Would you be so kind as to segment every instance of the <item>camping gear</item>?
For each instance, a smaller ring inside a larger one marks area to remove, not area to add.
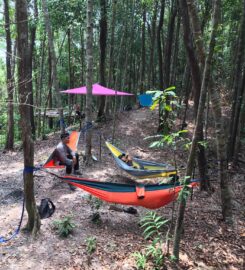
[[[125,171],[129,174],[138,178],[144,179],[145,178],[167,177],[176,177],[177,173],[176,169],[168,164],[164,163],[158,163],[156,162],[143,160],[135,157],[133,157],[133,166],[130,166],[118,157],[126,153],[124,152],[108,142],[106,142],[106,145],[113,155],[114,158],[119,168]]]
[[[139,100],[141,106],[145,107],[149,107],[152,106],[153,102],[152,95],[150,94],[142,94],[138,96]]]
[[[116,96],[114,95],[121,96],[133,96],[133,94],[110,89],[102,86],[98,84],[93,84],[92,89],[92,95],[97,95],[112,96]],[[61,91],[61,93],[72,94],[77,94],[86,95],[87,91],[86,85],[82,87],[77,88]]]
[[[67,144],[71,150],[75,152],[77,151],[77,147],[80,135],[80,132],[76,131],[72,131],[70,134],[70,140],[68,144]],[[55,153],[56,150],[54,150],[48,159],[43,166],[43,168],[49,168],[58,169],[66,167],[63,165],[56,164],[54,157]]]
[[[157,184],[147,185],[137,184],[139,185],[106,182],[102,182],[97,180],[84,178],[74,177],[76,176],[65,175],[67,176],[57,176],[66,182],[84,190],[101,199],[108,202],[113,203],[128,205],[140,206],[151,209],[156,209],[166,205],[176,199],[183,186],[179,183],[173,184]],[[198,185],[199,180],[192,180],[188,186],[190,187],[194,187]]]

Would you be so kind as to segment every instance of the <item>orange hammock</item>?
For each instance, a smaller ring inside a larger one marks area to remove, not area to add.
[[[79,140],[80,134],[80,132],[76,131],[72,131],[70,134],[70,139],[68,144],[67,144],[70,149],[75,152],[77,151],[77,145]],[[48,159],[43,166],[43,168],[52,168],[56,169],[63,168],[66,166],[62,165],[56,164],[55,159],[54,161],[55,151],[57,150],[54,150]]]
[[[141,185],[143,184],[136,185],[115,183],[105,182],[101,182],[93,179],[81,178],[67,175],[65,176],[57,176],[61,179],[77,187],[82,189],[103,200],[112,203],[140,206],[151,209],[156,209],[166,205],[176,199],[179,193],[183,186],[178,183],[174,184],[163,184]],[[194,187],[198,185],[199,180],[195,179],[190,182],[189,187]]]

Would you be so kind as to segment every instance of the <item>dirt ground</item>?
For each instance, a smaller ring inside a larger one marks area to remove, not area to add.
[[[0,245],[0,270],[31,269],[35,270],[50,269],[82,269],[111,270],[115,269],[126,270],[137,269],[133,253],[137,251],[143,251],[148,242],[143,238],[140,220],[148,210],[137,206],[137,215],[128,214],[122,211],[113,211],[108,203],[104,203],[99,210],[102,222],[96,225],[90,220],[93,213],[87,193],[80,189],[71,191],[66,183],[44,172],[38,171],[35,175],[35,191],[37,204],[39,204],[42,198],[50,198],[56,206],[56,211],[51,218],[40,220],[42,224],[40,234],[34,239],[21,231],[15,238],[8,242]],[[166,256],[166,269],[175,269],[226,270],[244,269],[245,244],[244,209],[244,174],[245,170],[244,165],[235,169],[231,175],[231,182],[234,200],[234,226],[231,228],[227,226],[221,220],[220,198],[215,156],[211,156],[209,163],[209,174],[214,191],[211,195],[195,189],[192,200],[188,200],[185,218],[185,230],[183,239],[181,243],[180,266],[177,266]],[[168,147],[160,150],[149,148],[149,140],[143,140],[148,136],[156,134],[157,126],[157,113],[145,108],[120,113],[117,119],[116,144],[121,148],[134,155],[147,159],[174,164],[173,150]],[[11,152],[2,152],[0,156],[0,235],[6,238],[10,237],[17,227],[20,219],[21,211],[23,183],[22,175],[23,167],[23,155],[21,149]],[[113,158],[106,147],[102,138],[100,151],[100,137],[110,139],[112,135],[112,120],[104,124],[100,124],[95,128],[93,138],[93,154],[99,159],[90,167],[86,167],[81,163],[81,168],[84,177],[92,178],[104,181],[120,182],[130,180],[129,176],[117,168]],[[59,141],[59,134],[52,134],[48,140],[35,142],[35,165],[43,164]],[[66,216],[71,216],[76,226],[73,234],[66,238],[60,238],[53,229],[53,222]],[[185,168],[187,152],[177,149],[176,154],[178,168]],[[86,240],[90,237],[96,237],[96,250],[91,255],[87,250]],[[155,211],[167,219],[171,219],[172,204]],[[81,153],[84,149],[84,139],[81,137],[78,148]],[[25,211],[22,227],[26,224],[27,216]],[[154,269],[152,265],[148,264],[146,269]],[[128,206],[118,206],[123,210]]]

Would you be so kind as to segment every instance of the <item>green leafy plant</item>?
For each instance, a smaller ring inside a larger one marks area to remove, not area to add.
[[[58,232],[59,236],[64,237],[66,237],[73,232],[74,227],[75,229],[75,224],[71,221],[71,217],[69,216],[67,216],[60,220],[56,220],[53,222],[54,226],[54,229],[58,230]]]
[[[147,259],[146,255],[142,254],[143,253],[136,251],[138,252],[134,252],[133,255],[136,259],[136,265],[137,269],[143,270],[144,269],[145,269],[147,261]]]
[[[141,227],[144,228],[143,234],[146,240],[155,236],[156,236],[159,238],[162,234],[161,230],[167,224],[168,220],[163,218],[160,216],[158,216],[155,212],[149,211],[141,220]]]
[[[86,244],[86,248],[89,254],[91,254],[96,250],[97,242],[96,237],[92,236],[93,237],[89,237],[85,240]]]
[[[152,110],[156,109],[159,104],[159,111],[160,121],[162,124],[161,130],[164,134],[168,134],[171,128],[174,124],[174,119],[176,118],[176,114],[177,110],[176,109],[180,107],[180,105],[178,101],[178,98],[174,90],[177,88],[174,86],[172,86],[168,88],[162,91],[163,90],[156,90],[148,91],[146,92],[152,95],[153,95],[153,103],[151,107],[149,108]]]
[[[186,149],[185,145],[189,143],[189,139],[188,138],[184,138],[183,135],[184,133],[188,133],[188,130],[179,130],[181,131],[171,133],[166,135],[159,135],[149,136],[145,138],[145,140],[150,139],[159,139],[151,143],[149,147],[152,148],[162,148],[167,145],[171,146],[175,148],[176,148],[176,145],[179,144],[184,145],[184,146]]]
[[[93,213],[92,214],[91,218],[92,222],[96,224],[100,224],[101,222],[101,217],[98,211],[103,204],[103,201],[97,198],[90,195],[88,197],[88,202],[90,206]]]
[[[178,197],[178,201],[182,201],[183,199],[185,202],[190,194],[190,187],[188,186],[190,177],[188,176],[186,176],[181,182],[181,183],[183,186],[183,187],[180,191]]]
[[[156,270],[161,268],[163,266],[164,262],[164,255],[161,246],[162,246],[162,242],[161,242],[160,238],[156,238],[152,241],[151,245],[147,246],[146,251],[146,256],[151,258]]]
[[[96,211],[100,209],[100,208],[103,204],[103,201],[97,198],[92,196],[93,195],[89,195],[88,197],[88,201],[91,207],[92,211]]]

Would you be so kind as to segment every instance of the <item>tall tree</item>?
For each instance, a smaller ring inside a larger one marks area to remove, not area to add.
[[[14,146],[14,118],[13,97],[13,93],[14,89],[13,84],[13,77],[11,64],[12,52],[12,45],[10,29],[9,7],[9,2],[8,0],[4,0],[4,12],[5,24],[6,44],[6,50],[7,48],[6,55],[6,68],[7,82],[8,102],[8,120],[7,135],[6,139],[5,148],[7,150],[12,150]]]
[[[201,88],[201,71],[205,68],[199,65],[196,51],[193,43],[192,36],[192,30],[190,24],[190,16],[188,11],[187,0],[179,0],[180,8],[181,12],[183,29],[184,35],[184,42],[187,53],[187,57],[189,62],[189,66],[191,71],[192,80],[192,84],[194,92],[194,113],[197,118],[197,114],[199,105],[200,94]],[[207,175],[206,170],[206,159],[204,146],[202,144],[198,144],[198,148],[197,157],[199,172],[201,180],[201,189],[207,190],[210,186]],[[200,125],[197,125],[199,129],[197,133],[198,137],[197,140],[201,142],[204,140],[203,129],[203,121],[200,121]],[[203,98],[206,99],[206,93]],[[194,167],[194,159],[192,165]]]
[[[107,34],[107,19],[106,4],[106,0],[100,0],[101,15],[100,22],[100,65],[99,69],[100,73],[100,83],[102,86],[106,86],[106,82],[105,75],[106,74],[105,69],[106,52]],[[105,96],[101,96],[100,99],[99,109],[98,114],[98,119],[100,119],[104,116],[105,102]]]
[[[85,111],[86,119],[86,124],[89,125],[92,123],[92,91],[93,69],[93,24],[92,20],[93,14],[93,0],[87,0],[87,25],[86,46],[86,54],[87,62],[86,83],[87,92],[86,97],[86,106]],[[91,161],[92,153],[91,154],[92,146],[92,130],[93,129],[89,128],[86,133],[86,141],[85,154],[86,162],[88,165]]]
[[[191,147],[188,159],[186,172],[186,176],[189,177],[192,175],[193,166],[192,166],[198,142],[198,134],[202,119],[202,115],[204,110],[205,102],[205,95],[208,90],[208,86],[210,78],[212,60],[214,51],[215,43],[215,39],[217,34],[219,18],[220,6],[220,0],[216,0],[214,6],[213,23],[209,46],[209,50],[206,57],[203,77],[200,95],[200,99],[199,103],[195,129],[193,135]],[[180,202],[178,210],[178,215],[175,228],[174,239],[174,244],[173,253],[176,259],[179,260],[179,246],[181,238],[181,235],[183,231],[185,207],[186,207],[186,200],[183,196]]]
[[[37,0],[34,0],[33,3],[34,19],[30,27],[30,63],[29,67],[32,73],[33,68],[34,56],[35,45],[36,35],[36,31],[38,20],[38,7]],[[30,93],[29,101],[32,106],[31,105],[30,110],[31,116],[30,114],[31,119],[31,123],[32,133],[35,139],[36,130],[34,118],[34,109],[33,104],[34,106],[33,90]],[[30,89],[33,89],[33,81],[31,79],[30,84]]]
[[[154,69],[155,71],[154,64],[155,44],[156,42],[156,24],[157,20],[158,4],[158,0],[153,0],[154,4],[152,20],[151,25],[151,30],[150,34],[151,34],[150,38],[151,42],[150,53],[149,65],[149,69],[148,86],[149,88],[153,86],[155,82],[155,76]]]
[[[57,74],[56,59],[56,55],[54,45],[53,35],[52,28],[50,22],[49,14],[46,0],[42,0],[42,6],[44,14],[45,25],[48,37],[48,41],[50,52],[51,59],[52,73],[52,80],[54,87],[56,93],[55,94],[56,103],[58,107],[59,114],[60,120],[60,128],[62,133],[64,132],[65,128],[64,124],[63,111],[59,89]]]
[[[158,53],[159,71],[159,87],[160,89],[164,89],[163,74],[163,60],[162,51],[161,36],[161,32],[163,27],[164,17],[165,4],[165,0],[162,0],[161,3],[161,7],[159,21],[157,31],[157,43]]]
[[[142,94],[144,90],[145,84],[145,67],[146,57],[145,50],[146,52],[145,43],[145,34],[146,16],[146,5],[145,0],[142,4],[142,19],[141,36],[141,55],[140,72],[140,93]]]
[[[235,71],[234,78],[233,90],[232,105],[230,121],[229,134],[228,148],[227,157],[229,161],[233,161],[232,160],[234,156],[234,150],[235,148],[237,135],[239,119],[241,109],[242,95],[241,93],[242,89],[240,86],[242,83],[242,69],[244,64],[245,64],[244,60],[245,54],[245,0],[243,2],[243,13],[241,21],[239,37],[239,41],[237,51],[237,55]]]
[[[22,138],[24,157],[24,191],[25,195],[26,207],[28,214],[28,221],[26,229],[30,231],[35,235],[40,228],[40,224],[39,213],[38,215],[34,194],[33,168],[34,160],[34,147],[31,130],[30,111],[30,107],[27,103],[30,92],[29,86],[30,86],[29,82],[31,78],[31,71],[29,67],[30,55],[30,50],[28,36],[28,26],[27,5],[26,0],[17,0],[16,3],[16,10],[17,44],[18,66],[18,79],[19,99],[20,103],[19,108],[21,118],[20,119]]]

